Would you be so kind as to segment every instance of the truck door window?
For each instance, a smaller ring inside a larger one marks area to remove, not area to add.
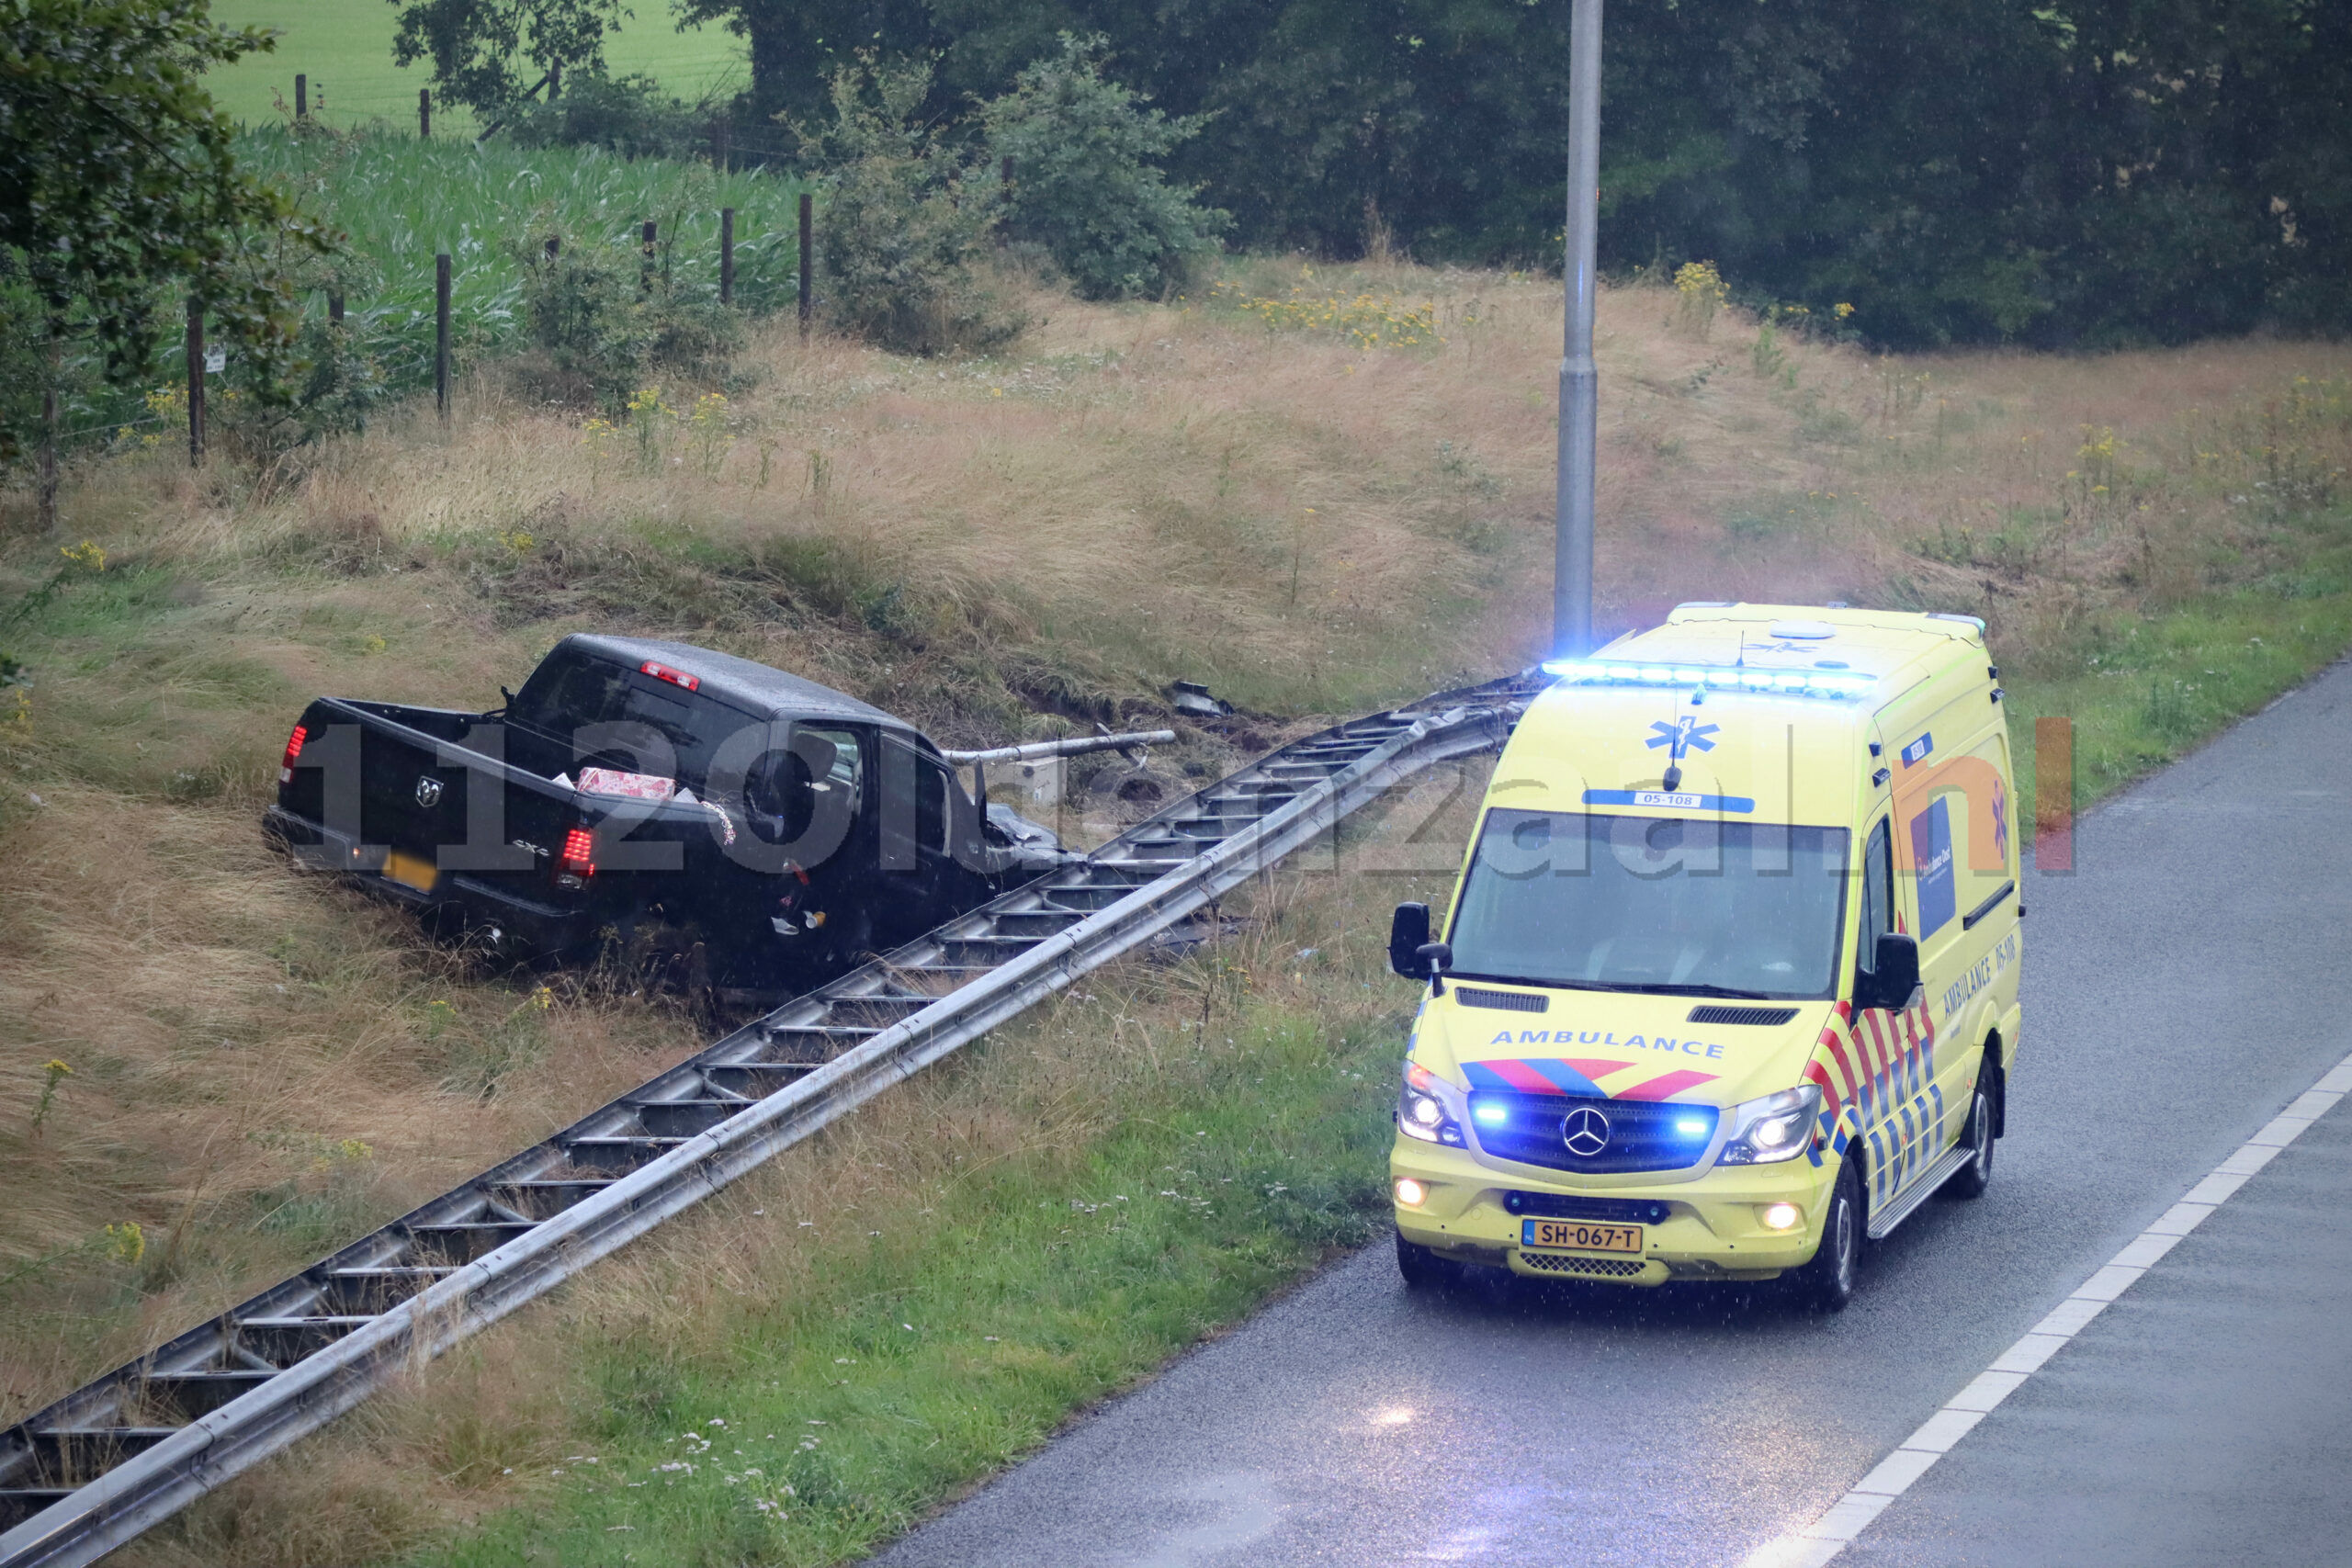
[[[954,805],[957,793],[944,764],[893,736],[883,741],[879,818],[882,844],[881,864],[884,870],[913,870],[941,852],[952,852],[956,813]]]
[[[862,763],[857,736],[852,731],[795,727],[791,746],[771,750],[752,770],[746,781],[746,795],[754,830],[770,842],[791,843],[802,839],[817,818],[820,807],[831,807],[837,820],[854,814],[858,807]]]

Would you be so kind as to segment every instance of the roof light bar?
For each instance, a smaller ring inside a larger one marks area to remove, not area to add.
[[[1847,671],[1800,670],[1642,663],[1611,660],[1578,660],[1546,661],[1541,669],[1566,683],[1595,685],[1676,687],[1846,700],[1859,699],[1875,688],[1876,677]]]

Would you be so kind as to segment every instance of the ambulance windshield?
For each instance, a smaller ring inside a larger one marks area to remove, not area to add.
[[[1688,818],[1553,813],[1498,808],[1489,813],[1458,903],[1451,937],[1453,976],[1562,987],[1683,995],[1798,999],[1835,994],[1849,844],[1846,830]]]

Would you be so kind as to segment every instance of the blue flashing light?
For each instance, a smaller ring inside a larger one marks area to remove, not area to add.
[[[1482,1103],[1476,1106],[1473,1111],[1474,1120],[1483,1126],[1499,1126],[1507,1123],[1509,1117],[1508,1108],[1500,1104]]]
[[[1712,1131],[1712,1123],[1708,1119],[1693,1118],[1679,1118],[1674,1123],[1675,1131],[1681,1135],[1693,1137],[1708,1135]]]
[[[1642,663],[1611,660],[1567,660],[1544,662],[1541,669],[1564,682],[1575,684],[1667,687],[1742,692],[1851,701],[1868,694],[1877,684],[1876,677],[1849,671],[1797,670]]]

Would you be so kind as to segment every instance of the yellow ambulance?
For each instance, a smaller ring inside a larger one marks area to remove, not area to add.
[[[1400,905],[1391,932],[1391,967],[1429,986],[1408,1050],[1391,1168],[1398,1264],[1411,1286],[1447,1286],[1481,1265],[1531,1276],[1637,1284],[1793,1277],[1802,1293],[1830,1311],[1850,1299],[1859,1255],[1937,1193],[1978,1196],[1989,1181],[2020,1023],[2018,839],[2003,693],[1972,616],[1697,603],[1587,659],[1556,662],[1497,764],[1448,913],[1435,929],[1426,905]]]

